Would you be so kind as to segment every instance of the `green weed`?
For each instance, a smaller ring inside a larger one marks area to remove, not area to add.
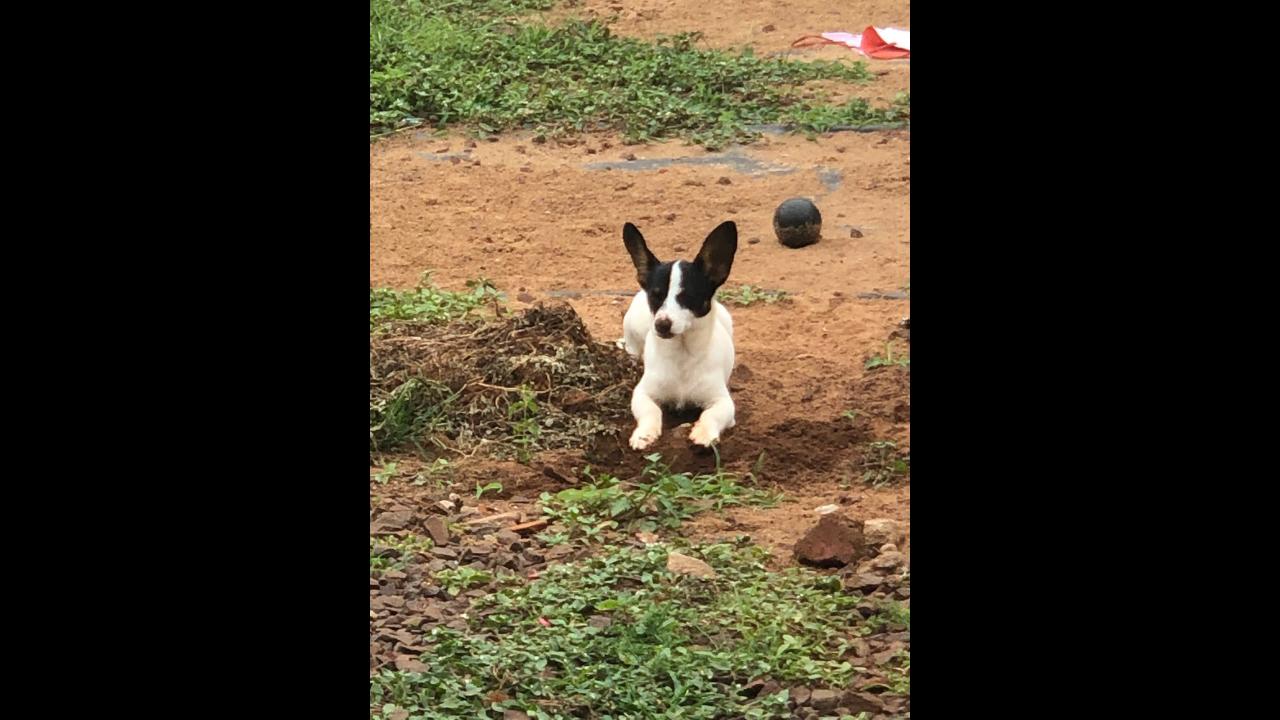
[[[788,293],[781,290],[769,290],[747,284],[744,284],[735,289],[721,289],[717,294],[717,299],[723,303],[744,306],[749,306],[758,302],[773,304],[788,298]]]
[[[666,570],[667,549],[659,545],[643,548],[606,548],[590,559],[552,566],[531,584],[506,588],[476,601],[468,612],[469,633],[435,626],[425,640],[432,649],[420,657],[429,669],[421,673],[384,670],[371,679],[370,705],[375,719],[403,709],[413,718],[435,719],[485,716],[511,709],[542,719],[578,717],[648,718],[671,717],[699,720],[729,717],[790,718],[786,692],[748,698],[741,689],[753,679],[765,677],[817,686],[845,687],[856,671],[845,655],[864,628],[855,607],[860,598],[841,589],[840,580],[795,567],[776,574],[766,571],[764,550],[720,544],[684,550],[707,561],[719,575],[711,581],[674,575]]]
[[[565,489],[555,494],[541,493],[541,503],[545,514],[562,524],[571,535],[591,539],[599,537],[602,532],[622,528],[651,531],[659,527],[674,528],[696,513],[708,509],[719,510],[730,505],[777,505],[778,495],[740,484],[735,475],[719,470],[711,474],[673,473],[661,460],[661,454],[646,455],[647,463],[638,481],[626,482],[606,473],[593,474],[589,467],[583,473],[589,482],[577,487]]]

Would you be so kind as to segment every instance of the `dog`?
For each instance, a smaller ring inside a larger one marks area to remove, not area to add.
[[[714,296],[728,278],[736,252],[738,234],[735,222],[725,221],[706,237],[694,261],[660,262],[648,248],[637,226],[626,222],[622,236],[642,289],[634,298],[623,319],[623,346],[631,356],[643,358],[643,376],[633,392],[631,408],[637,425],[628,443],[633,450],[646,450],[662,435],[663,407],[673,410],[697,407],[701,412],[688,437],[693,444],[706,448],[717,442],[722,432],[735,425],[735,406],[727,386],[735,361],[732,318],[727,310]]]

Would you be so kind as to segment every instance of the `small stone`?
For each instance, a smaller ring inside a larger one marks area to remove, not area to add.
[[[423,673],[428,671],[428,667],[415,657],[407,655],[398,655],[395,659],[395,666],[398,670],[406,672],[416,672]]]
[[[814,509],[814,512],[820,515],[830,514],[839,510],[839,506],[835,504],[827,504]]]
[[[429,553],[438,558],[453,560],[457,559],[458,555],[457,551],[451,548],[438,546],[430,549]]]
[[[459,494],[455,493],[450,493],[448,499],[452,502],[456,504],[460,503],[462,498]]]
[[[467,547],[465,547],[469,557],[476,556],[483,557],[487,557],[495,551],[495,546],[491,543],[478,543]]]
[[[850,231],[850,238],[861,238],[864,236],[861,230],[857,228],[852,228]]]
[[[823,514],[816,526],[809,531],[795,546],[794,554],[799,563],[820,567],[840,567],[856,561],[865,553],[865,546],[861,522],[850,520],[839,513]]]
[[[376,532],[404,529],[411,522],[413,515],[412,511],[391,511],[382,513],[374,522],[372,530]]]
[[[794,706],[801,706],[807,704],[813,691],[809,688],[804,686],[800,686],[791,689],[790,696],[793,702]]]
[[[905,558],[901,552],[894,551],[884,553],[880,555],[872,561],[873,567],[883,570],[891,570],[901,567],[905,562]]]
[[[820,712],[833,710],[836,706],[840,696],[836,691],[827,689],[819,689],[812,692],[809,704],[814,708]]]
[[[407,578],[407,574],[401,571],[392,569],[387,571],[382,575],[389,580],[402,580]]]
[[[748,244],[755,245],[753,244],[757,244],[760,242],[760,238],[756,237],[755,237],[748,239]]]
[[[721,185],[729,185],[733,183],[728,176],[722,176],[717,179],[717,183]]]
[[[536,297],[526,292],[521,292],[517,294],[517,299],[521,302],[530,303],[534,301]]]
[[[693,179],[685,179],[682,184],[688,186],[694,186],[701,187],[705,184],[701,181]]]
[[[668,221],[674,221],[677,217],[675,213],[668,213],[663,217]]]
[[[885,543],[879,548],[879,552],[882,553],[897,552],[898,548],[895,544],[891,543]]]
[[[623,156],[625,160],[630,161],[635,161],[637,158],[634,153],[628,153]]]
[[[673,252],[680,253],[684,252],[687,248],[682,245],[677,245],[673,247]]]
[[[530,716],[521,710],[509,709],[504,710],[503,720],[530,720]]]
[[[521,536],[514,532],[505,529],[498,532],[496,536],[497,542],[503,547],[515,551],[519,551],[522,546],[522,540]]]
[[[876,696],[870,693],[863,692],[847,691],[842,698],[842,705],[848,709],[847,714],[854,715],[864,712],[871,714],[882,713],[886,711],[884,703]]]
[[[892,542],[900,547],[905,544],[906,536],[906,530],[903,524],[897,520],[886,518],[867,519],[864,524],[864,536],[868,544],[877,546]]]
[[[435,503],[434,506],[443,513],[451,513],[457,508],[451,501],[445,500],[440,500]]]
[[[866,592],[873,590],[882,584],[883,578],[877,575],[867,574],[855,574],[846,578],[843,582],[843,586],[848,589]]]
[[[773,24],[769,24],[762,27],[762,32],[773,32],[777,29]]]
[[[588,620],[588,624],[592,627],[603,629],[608,627],[612,624],[612,620],[610,617],[602,615],[593,615]]]
[[[673,552],[668,554],[667,567],[668,571],[679,574],[683,574],[708,579],[713,579],[717,576],[713,568],[704,561],[684,555],[680,553]]]
[[[427,531],[430,535],[432,540],[436,546],[442,546],[447,545],[450,541],[450,535],[446,521],[440,516],[436,515],[428,518],[424,524]]]
[[[390,546],[379,544],[375,544],[371,552],[374,557],[387,558],[398,558],[401,554],[399,549]]]

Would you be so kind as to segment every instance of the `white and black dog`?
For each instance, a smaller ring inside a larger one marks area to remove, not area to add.
[[[625,246],[632,259],[642,291],[636,295],[623,320],[624,345],[629,355],[643,357],[643,377],[634,390],[631,406],[637,425],[629,444],[634,450],[646,450],[662,434],[663,406],[673,409],[698,408],[702,413],[688,435],[691,442],[707,448],[718,440],[722,432],[735,424],[735,407],[727,386],[735,361],[732,320],[726,308],[714,298],[717,290],[729,276],[737,246],[737,227],[731,220],[720,225],[708,235],[694,261],[660,262],[647,247],[642,234],[631,222],[624,225],[623,236]]]

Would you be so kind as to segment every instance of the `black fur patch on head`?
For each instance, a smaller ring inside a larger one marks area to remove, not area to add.
[[[705,317],[711,310],[711,303],[718,288],[701,268],[700,264],[680,261],[680,283],[681,287],[677,290],[676,301],[680,306],[690,311],[697,317]]]
[[[651,268],[643,284],[651,312],[655,314],[667,298],[673,262],[665,262]]]

